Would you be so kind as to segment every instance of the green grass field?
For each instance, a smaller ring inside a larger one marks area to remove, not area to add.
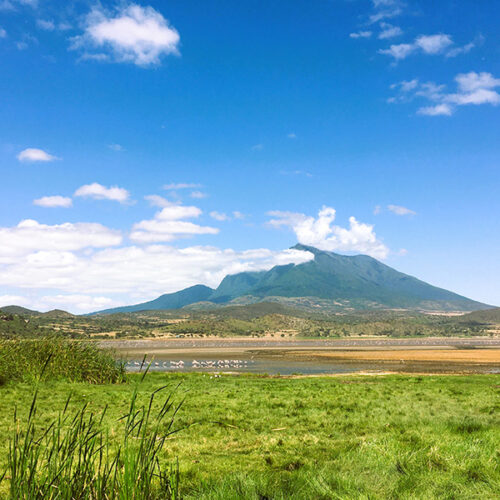
[[[139,400],[145,404],[153,391],[166,384],[174,388],[180,381],[174,400],[185,400],[174,425],[182,430],[168,438],[161,459],[164,466],[179,460],[181,498],[204,499],[321,499],[340,498],[401,499],[405,498],[490,499],[500,497],[500,376],[350,376],[295,379],[224,375],[219,378],[201,374],[148,374],[139,387]],[[117,419],[126,413],[134,388],[139,382],[139,376],[130,376],[127,383],[97,385],[46,380],[39,387],[38,411],[39,433],[62,411],[69,393],[73,394],[69,410],[75,411],[86,403],[98,414],[108,404],[108,409],[102,424],[113,438],[124,424]],[[9,437],[15,429],[13,417],[15,406],[22,422],[27,419],[34,386],[23,382],[9,382],[0,387],[0,472],[5,468]]]

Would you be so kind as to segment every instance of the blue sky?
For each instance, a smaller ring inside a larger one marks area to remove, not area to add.
[[[0,0],[0,115],[0,305],[15,303],[44,310],[56,307],[81,312],[149,299],[199,282],[215,287],[226,273],[306,260],[310,256],[286,250],[298,241],[342,253],[367,253],[404,272],[486,303],[500,304],[499,139],[500,70],[499,7],[493,2],[441,1],[358,0],[276,1],[67,2]]]

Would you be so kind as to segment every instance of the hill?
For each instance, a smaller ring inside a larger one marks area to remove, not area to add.
[[[491,324],[493,325],[500,324],[500,307],[492,308],[492,309],[476,311],[466,314],[458,318],[458,321],[463,322],[476,322],[486,324]]]
[[[311,310],[324,310],[341,312],[356,310],[397,309],[428,311],[469,311],[487,309],[492,307],[429,284],[400,272],[366,255],[346,256],[298,244],[294,248],[312,253],[315,257],[306,263],[276,266],[268,271],[239,273],[225,277],[216,290],[200,285],[162,296],[152,301],[140,304],[100,311],[101,314],[147,310],[162,310],[180,308],[201,302],[216,304],[247,303],[268,301]]]
[[[8,314],[12,314],[26,316],[32,316],[41,314],[37,311],[31,310],[30,309],[15,305],[10,305],[8,306],[4,306],[0,308],[1,311]]]

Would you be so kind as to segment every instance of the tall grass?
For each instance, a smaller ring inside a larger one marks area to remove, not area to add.
[[[109,352],[101,350],[93,344],[85,341],[73,341],[58,337],[45,337],[35,340],[0,340],[0,381],[6,382],[10,380],[30,382],[51,379],[63,379],[76,382],[103,383],[114,383],[123,381],[125,377],[125,371],[123,363],[117,362]]]
[[[72,415],[68,410],[70,398],[66,401],[63,411],[43,430],[37,428],[37,394],[34,395],[26,424],[22,426],[15,414],[16,428],[9,442],[8,467],[3,479],[10,480],[9,500],[107,500],[111,499],[128,500],[173,500],[179,498],[178,491],[179,478],[177,465],[172,464],[166,469],[161,467],[159,459],[167,438],[178,430],[173,429],[174,418],[182,403],[174,404],[171,392],[156,411],[152,412],[155,395],[167,387],[162,387],[152,394],[147,405],[138,406],[136,389],[133,394],[127,414],[121,418],[121,437],[112,438],[102,425],[106,408],[98,415],[92,413],[86,404]]]

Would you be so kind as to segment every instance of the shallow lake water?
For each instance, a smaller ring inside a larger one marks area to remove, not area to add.
[[[311,357],[297,358],[286,354],[292,350],[318,351],[329,350],[392,350],[400,348],[423,349],[447,348],[462,349],[491,348],[500,347],[500,339],[351,339],[311,340],[299,339],[279,341],[273,340],[233,339],[211,339],[131,340],[105,341],[101,345],[114,349],[116,357],[124,360],[128,371],[137,372],[149,365],[149,371],[178,372],[247,373],[290,375],[336,374],[362,372],[441,373],[500,373],[500,358],[498,364],[416,361],[391,360],[387,361],[362,360],[352,359],[333,359]],[[142,364],[146,355],[146,365]]]

